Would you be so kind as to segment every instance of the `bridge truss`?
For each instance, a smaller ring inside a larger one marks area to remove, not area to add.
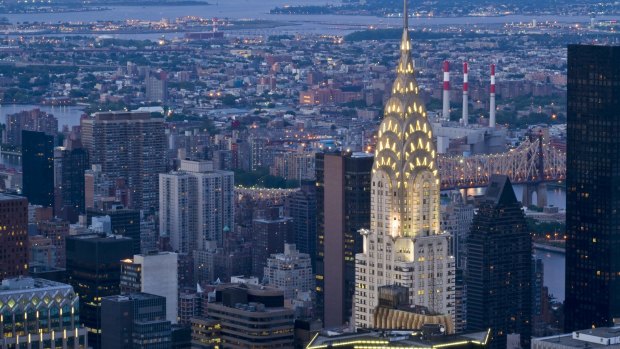
[[[513,184],[539,183],[564,180],[566,176],[566,154],[543,140],[543,136],[530,136],[517,147],[504,153],[485,155],[477,155],[469,157],[445,156],[439,155],[438,160],[442,190],[487,186],[491,174],[507,174]]]

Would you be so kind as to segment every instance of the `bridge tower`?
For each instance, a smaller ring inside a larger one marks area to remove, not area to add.
[[[541,208],[547,206],[547,186],[544,180],[544,150],[543,146],[544,139],[542,131],[535,135],[531,132],[528,136],[531,143],[538,141],[538,145],[535,151],[530,151],[527,155],[530,161],[532,157],[536,157],[536,173],[524,187],[522,197],[522,205],[526,207],[533,205],[533,193],[535,192],[537,197],[536,206],[541,207]]]

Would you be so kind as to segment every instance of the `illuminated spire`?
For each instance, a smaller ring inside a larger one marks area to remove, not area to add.
[[[381,181],[383,186],[394,188],[397,198],[391,200],[389,211],[394,212],[389,235],[395,236],[412,236],[439,232],[439,181],[435,146],[433,140],[431,127],[425,106],[421,98],[418,84],[415,78],[415,68],[411,53],[411,45],[408,28],[407,9],[407,0],[404,0],[404,9],[403,34],[400,47],[400,57],[397,68],[397,75],[392,87],[392,94],[384,108],[384,117],[379,130],[373,172],[373,181]]]
[[[404,28],[407,32],[408,30],[408,0],[404,0],[404,8],[403,12],[404,24]]]

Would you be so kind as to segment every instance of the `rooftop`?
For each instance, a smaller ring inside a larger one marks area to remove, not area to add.
[[[590,348],[607,347],[613,344],[616,348],[620,342],[620,326],[614,327],[604,327],[574,331],[575,332],[560,335],[538,338],[534,338],[533,341],[552,343],[558,346],[577,348]]]
[[[0,201],[9,200],[26,200],[26,198],[22,196],[13,195],[4,193],[0,193]]]
[[[25,291],[40,290],[49,290],[54,289],[72,287],[69,285],[58,282],[44,279],[37,278],[23,277],[16,278],[4,279],[0,287],[0,295],[4,295],[12,293],[20,293]]]
[[[376,348],[404,347],[427,348],[438,348],[450,346],[467,345],[478,345],[482,347],[488,343],[490,333],[489,331],[458,335],[449,335],[433,336],[425,338],[421,331],[383,330],[371,330],[367,332],[363,332],[342,334],[322,333],[315,336],[306,349],[311,349],[340,346],[352,348],[362,344],[371,344]]]

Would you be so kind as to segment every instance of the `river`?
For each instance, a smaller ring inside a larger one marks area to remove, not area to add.
[[[403,21],[398,18],[384,18],[372,16],[332,15],[276,15],[268,13],[273,7],[291,5],[315,5],[336,4],[340,1],[330,0],[209,0],[213,5],[187,6],[114,6],[102,11],[54,13],[3,14],[11,23],[34,22],[52,23],[69,21],[76,22],[90,22],[94,21],[135,19],[156,21],[164,18],[171,19],[186,16],[200,16],[205,18],[260,19],[280,22],[284,26],[268,29],[246,30],[236,33],[247,34],[303,34],[316,33],[342,35],[372,26],[379,28],[399,27]],[[544,15],[536,16],[511,15],[492,17],[452,17],[410,18],[410,27],[417,27],[447,25],[467,25],[500,24],[539,21],[537,22],[554,21],[568,23],[587,23],[591,19],[587,16],[556,16]],[[115,37],[150,38],[161,36],[161,34],[114,34]],[[180,37],[183,33],[167,33],[165,37]],[[613,16],[602,16],[597,19],[618,19]]]
[[[565,297],[565,255],[561,253],[545,251],[534,249],[534,255],[535,257],[543,260],[543,264],[544,276],[543,283],[549,290],[549,294],[554,296],[557,301],[563,302]]]
[[[32,110],[37,108],[43,111],[54,115],[58,120],[59,130],[61,130],[65,125],[69,127],[80,125],[80,118],[83,113],[83,107],[75,106],[54,106],[32,105],[10,104],[8,105],[0,105],[0,122],[5,123],[7,115],[19,112]]]

